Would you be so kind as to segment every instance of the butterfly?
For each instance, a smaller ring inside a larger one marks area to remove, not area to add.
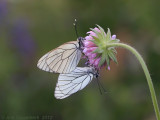
[[[77,41],[72,41],[65,43],[64,44],[60,46],[55,49],[54,49],[47,53],[39,59],[37,66],[40,69],[48,72],[61,73],[69,73],[75,69],[79,62],[82,54],[83,46],[83,40],[85,40],[84,38],[80,37],[78,37]]]
[[[54,94],[56,99],[63,99],[79,91],[80,90],[81,90],[85,87],[92,81],[93,77],[97,78],[98,76],[98,71],[93,67],[75,67],[77,68],[73,71],[69,73],[65,74],[60,74],[58,78],[58,81],[56,85],[55,92]]]

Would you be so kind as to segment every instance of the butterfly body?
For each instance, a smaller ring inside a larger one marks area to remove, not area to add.
[[[79,45],[79,49],[82,51],[84,46],[83,41],[86,39],[82,37],[78,37],[77,42],[78,40]]]

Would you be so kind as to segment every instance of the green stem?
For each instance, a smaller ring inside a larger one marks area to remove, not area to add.
[[[137,51],[135,51],[137,50],[132,47],[126,44],[122,43],[111,43],[106,46],[107,47],[121,47],[126,49],[133,53],[136,57],[140,63],[144,71],[148,84],[150,91],[153,104],[157,119],[158,120],[160,120],[160,114],[158,105],[156,96],[154,88],[151,77],[150,76],[148,69],[142,57]]]

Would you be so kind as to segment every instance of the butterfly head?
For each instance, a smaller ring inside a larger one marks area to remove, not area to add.
[[[94,68],[93,72],[94,71],[93,73],[95,78],[98,78],[100,76],[99,71],[99,70]]]
[[[84,41],[85,39],[86,38],[80,37],[78,37],[78,41]]]
[[[99,71],[93,67],[91,66],[90,65],[90,70],[88,72],[93,74],[95,78],[98,78],[99,76]]]
[[[95,76],[97,79],[99,77],[99,73],[96,73]]]
[[[78,37],[77,42],[78,40],[80,50],[84,50],[83,49],[84,46],[83,41],[86,39],[82,37]]]

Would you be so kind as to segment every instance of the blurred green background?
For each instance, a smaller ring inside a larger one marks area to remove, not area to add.
[[[147,83],[141,67],[134,56],[124,49],[118,49],[118,65],[112,63],[110,71],[102,70],[100,76],[100,80],[108,92],[105,94],[100,94],[95,80],[83,90],[63,100],[56,100],[54,97],[54,91],[58,75],[45,72],[38,69],[36,65],[39,58],[52,49],[57,47],[65,42],[76,40],[76,37],[73,25],[75,17],[78,21],[78,31],[81,37],[85,37],[87,31],[91,28],[95,27],[95,24],[98,24],[106,30],[110,27],[112,34],[116,34],[121,41],[127,43],[136,48],[141,53],[147,64],[152,77],[159,104],[160,102],[160,80],[159,82],[160,74],[160,0],[75,0],[0,0],[0,115],[4,118],[8,117],[18,119],[16,116],[28,119],[73,120],[155,120],[155,115]],[[79,64],[84,67],[84,61]]]

